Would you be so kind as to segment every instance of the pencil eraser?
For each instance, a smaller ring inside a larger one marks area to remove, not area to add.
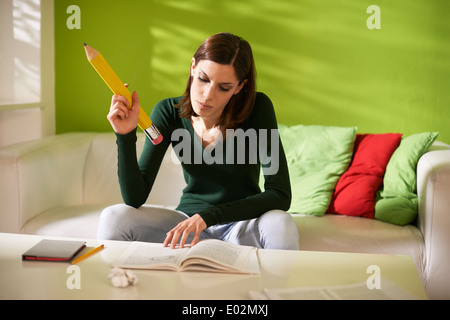
[[[155,145],[158,145],[163,139],[163,137],[160,133],[159,136],[156,138],[150,141]]]

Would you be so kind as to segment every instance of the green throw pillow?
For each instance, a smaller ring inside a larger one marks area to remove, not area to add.
[[[393,154],[388,163],[383,181],[383,189],[379,193],[375,208],[375,219],[380,220],[398,225],[405,225],[413,222],[417,215],[418,207],[418,202],[416,186],[416,170],[417,164],[421,156],[425,153],[435,140],[439,133],[435,132],[425,132],[416,134],[403,138],[399,146]]]
[[[292,200],[289,212],[321,216],[326,212],[339,177],[345,172],[351,160],[357,127],[335,127],[331,126],[299,125],[289,127],[284,125],[279,125],[280,136],[287,158],[292,191]]]

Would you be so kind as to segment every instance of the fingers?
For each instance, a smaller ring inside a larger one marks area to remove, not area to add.
[[[136,91],[134,91],[132,97],[132,104],[130,107],[130,104],[128,100],[123,96],[119,95],[113,95],[111,103],[110,112],[110,117],[116,117],[120,119],[124,119],[128,118],[130,111],[134,113],[139,113],[138,108],[133,108],[132,106],[139,106],[139,99]]]
[[[182,234],[182,235],[179,246],[180,248],[184,248],[187,238],[191,232],[192,231],[186,232],[188,229],[186,229]],[[198,232],[195,232],[195,236],[197,233]],[[191,245],[195,245],[193,244],[191,243]],[[173,243],[172,244],[173,246]],[[176,243],[175,244],[176,246]]]
[[[134,91],[132,95],[132,104],[131,109],[129,109],[131,113],[134,117],[139,117],[140,110],[139,103],[139,99],[138,95],[136,91]]]
[[[175,244],[177,241],[178,243],[179,233],[176,234],[177,231],[176,230],[175,231],[176,227],[170,231],[166,234],[166,238],[164,241],[163,246],[166,247],[170,246],[172,249],[172,245],[171,243],[175,240]],[[176,238],[176,241],[175,239]]]
[[[137,106],[135,107],[139,106],[139,99],[138,95],[136,91],[134,91],[132,95],[132,107]]]
[[[171,249],[174,249],[179,241],[179,247],[182,248],[185,246],[188,236],[192,233],[194,233],[194,237],[191,243],[191,247],[198,243],[200,236],[201,232],[206,228],[206,224],[202,218],[197,214],[192,217],[179,223],[178,225],[167,233],[166,238],[163,243],[164,247],[170,246]]]
[[[115,95],[112,96],[111,107],[117,102],[121,102],[128,108],[130,108],[130,105],[128,100],[123,96],[115,94]],[[126,83],[123,85],[127,88],[130,86],[128,85],[130,84]],[[134,96],[135,92],[134,94],[133,92],[133,98]],[[137,94],[136,95],[137,97]]]
[[[131,107],[129,102],[124,96],[118,95],[113,95],[112,98],[111,103],[111,107],[112,107],[116,105],[120,105],[120,104],[127,108]]]
[[[166,238],[164,242],[164,247],[170,246],[171,249],[175,249],[179,241],[179,248],[184,248],[187,239],[189,235],[192,231],[190,228],[184,228],[184,226],[177,225],[175,228],[168,232]]]
[[[137,93],[134,91],[130,102],[126,97],[119,95],[113,95],[111,101],[110,110],[107,116],[107,118],[116,133],[122,134],[126,134],[136,129],[139,121],[140,108],[139,105],[139,99]],[[132,107],[132,105],[137,105],[137,107]]]
[[[116,121],[120,121],[128,118],[129,114],[129,113],[128,109],[121,105],[117,104],[116,104],[112,106],[110,112],[108,113],[107,118],[111,123],[115,123]]]

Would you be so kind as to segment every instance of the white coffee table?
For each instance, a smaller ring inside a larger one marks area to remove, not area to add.
[[[372,275],[367,273],[367,267],[378,266],[383,280],[387,279],[418,299],[427,299],[423,286],[410,256],[299,251],[269,250],[259,250],[261,275],[245,275],[160,271],[138,270],[132,271],[138,276],[138,284],[125,288],[114,288],[108,278],[111,263],[118,258],[130,243],[119,241],[100,241],[93,239],[86,239],[88,247],[95,247],[103,243],[106,248],[101,252],[79,263],[79,278],[81,287],[70,289],[67,283],[70,277],[75,275],[75,271],[71,270],[70,263],[22,261],[21,254],[30,248],[44,237],[30,235],[0,233],[0,299],[140,299],[213,300],[217,299],[222,300],[249,299],[249,291],[260,292],[265,288],[291,288],[305,286],[333,286],[364,282]],[[54,237],[45,237],[49,239],[59,239]]]

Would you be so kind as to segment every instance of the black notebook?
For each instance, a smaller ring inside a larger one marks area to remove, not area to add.
[[[31,248],[22,255],[22,260],[30,260],[53,261],[69,261],[74,258],[76,254],[82,250],[86,245],[86,241],[60,240],[53,240],[43,239],[38,243]]]

